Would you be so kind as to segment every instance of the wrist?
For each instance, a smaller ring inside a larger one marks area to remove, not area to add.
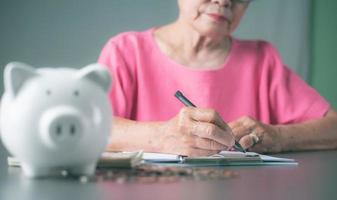
[[[133,131],[141,131],[143,134],[144,139],[142,145],[144,147],[143,150],[149,152],[161,152],[163,147],[163,134],[164,126],[165,126],[163,122],[137,122],[137,126],[135,126],[135,130]]]
[[[285,133],[284,133],[285,131],[283,127],[279,125],[276,125],[275,127],[274,125],[274,129],[277,136],[277,141],[274,141],[279,144],[280,153],[281,152],[287,151],[288,147],[286,146],[288,146],[286,137],[287,137]]]
[[[108,150],[127,151],[136,151],[140,150],[149,151],[154,151],[157,145],[155,141],[157,133],[157,122],[142,122],[120,118],[115,118],[113,124],[114,122],[113,130],[111,138],[111,142],[108,147]]]
[[[276,125],[275,128],[276,133],[277,131],[278,138],[277,136],[278,140],[279,141],[275,141],[279,143],[280,147],[282,152],[286,152],[295,150],[294,147],[295,146],[296,146],[295,136],[296,135],[292,134],[291,127],[290,127],[286,125]]]

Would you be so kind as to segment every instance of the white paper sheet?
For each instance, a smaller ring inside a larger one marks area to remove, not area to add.
[[[231,151],[222,151],[219,153],[208,157],[209,158],[214,158],[225,159],[227,158],[232,161],[234,157],[237,162],[222,163],[222,165],[236,166],[259,165],[278,165],[276,164],[285,165],[297,165],[298,163],[293,159],[283,158],[271,156],[264,155],[253,152],[246,152],[246,153]],[[161,164],[169,163],[174,163],[187,164],[183,162],[186,157],[172,154],[156,153],[151,153],[145,152],[143,155],[143,161],[151,163],[163,163]],[[198,159],[200,159],[200,162],[193,163],[193,165],[202,166],[206,165],[209,166],[220,165],[214,162],[214,164],[210,163],[203,163],[202,160],[203,158],[207,159],[207,157],[196,157]],[[261,161],[252,160],[251,162],[247,162],[247,158],[251,157],[259,157]],[[241,157],[244,162],[240,162]]]

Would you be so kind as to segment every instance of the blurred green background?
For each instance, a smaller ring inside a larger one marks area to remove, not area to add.
[[[312,48],[311,67],[309,79],[309,83],[315,88],[332,104],[335,109],[337,108],[337,0],[313,0],[312,13],[312,37],[311,35]]]

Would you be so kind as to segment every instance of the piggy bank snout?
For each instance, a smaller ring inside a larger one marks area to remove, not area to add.
[[[46,111],[42,116],[40,123],[40,131],[42,138],[42,140],[47,146],[57,148],[65,148],[69,149],[75,146],[83,136],[84,126],[83,120],[81,114],[76,109],[69,107],[57,107]]]

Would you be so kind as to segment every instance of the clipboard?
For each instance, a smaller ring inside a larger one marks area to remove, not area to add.
[[[191,157],[182,156],[169,154],[162,154],[150,153],[152,156],[146,157],[146,151],[143,155],[143,162],[148,163],[165,165],[193,166],[199,167],[210,166],[261,166],[266,165],[264,166],[271,165],[299,165],[294,159],[284,158],[277,157],[264,155],[253,152],[247,152],[245,153],[233,151],[222,151],[217,154],[211,156]]]

